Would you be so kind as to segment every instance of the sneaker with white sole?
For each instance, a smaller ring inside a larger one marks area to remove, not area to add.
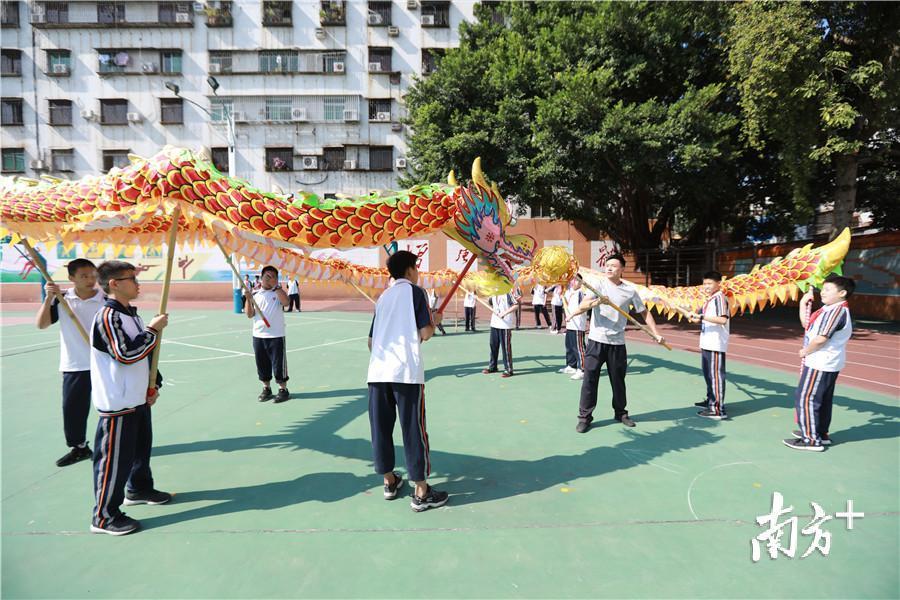
[[[827,446],[832,445],[832,441],[827,433],[821,436],[820,442],[822,446]],[[793,430],[792,433],[793,436],[798,439],[802,439],[803,438],[801,430]]]
[[[709,409],[708,409],[697,412],[698,416],[708,418],[714,420],[722,420],[727,419],[727,415],[723,413],[717,413]]]
[[[98,522],[97,524],[92,523],[89,530],[93,533],[103,533],[115,536],[120,536],[129,534],[140,529],[140,523],[136,520],[129,517],[123,513],[119,516],[115,518],[102,523]]]
[[[435,508],[440,507],[446,504],[449,498],[448,493],[436,490],[429,485],[426,493],[424,497],[419,497],[413,492],[411,499],[411,507],[414,512],[422,512],[431,508]]]
[[[582,380],[584,377],[584,372],[581,370],[576,370],[569,379],[574,380]]]
[[[806,442],[801,439],[793,439],[783,439],[783,444],[793,449],[817,452],[822,452],[825,450],[824,446],[815,444],[811,442]]]
[[[576,372],[576,369],[571,367],[567,365],[563,368],[560,369],[556,372],[566,374],[570,374],[570,375]]]
[[[124,502],[125,505],[137,505],[142,504],[155,505],[159,505],[167,503],[172,499],[172,495],[168,493],[153,489],[145,492],[136,492],[126,491]]]
[[[402,477],[398,472],[393,472],[394,482],[392,485],[384,484],[384,498],[387,500],[392,500],[396,499],[404,482]]]

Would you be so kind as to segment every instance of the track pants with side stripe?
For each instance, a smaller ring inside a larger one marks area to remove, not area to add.
[[[725,414],[724,401],[725,391],[726,357],[725,352],[714,351],[701,349],[701,355],[702,369],[707,389],[706,397],[709,410],[716,414],[720,415]]]
[[[566,360],[566,365],[572,368],[582,370],[584,369],[585,346],[585,331],[579,331],[571,329],[567,329],[565,338]]]
[[[393,471],[395,464],[393,432],[398,413],[402,434],[408,478],[412,481],[424,481],[431,471],[428,436],[426,426],[424,384],[411,384],[382,382],[370,383],[368,384],[369,392],[369,416],[375,468],[376,473],[383,474]]]
[[[511,329],[503,329],[491,327],[490,332],[490,351],[488,369],[494,371],[498,369],[498,350],[502,350],[502,355],[504,366],[504,371],[513,373],[513,363],[511,343]]]
[[[124,500],[125,489],[135,492],[147,492],[153,490],[153,481],[150,465],[152,442],[151,410],[146,404],[134,408],[113,413],[99,413],[93,456],[93,465],[95,504],[92,520],[93,524],[99,527],[121,515],[120,507]]]
[[[832,416],[833,399],[834,389],[839,372],[831,372],[821,371],[803,366],[800,379],[795,395],[795,406],[797,419],[804,441],[820,444],[822,436],[828,433]]]

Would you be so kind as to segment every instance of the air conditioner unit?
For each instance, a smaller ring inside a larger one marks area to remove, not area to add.
[[[375,120],[378,121],[389,121],[390,119],[390,112],[377,112],[375,116]]]
[[[389,26],[388,29],[388,35],[391,37],[395,37],[399,36],[400,31],[398,26]]]
[[[395,161],[395,168],[400,169],[405,169],[407,166],[407,162],[406,158],[397,158]]]
[[[175,16],[175,23],[192,23],[192,15],[187,12],[177,12]]]
[[[315,34],[316,38],[321,39],[325,39],[326,34],[325,29],[321,27],[317,27],[315,31]]]
[[[32,160],[29,165],[31,169],[36,171],[43,170],[47,170],[47,164],[42,160]]]
[[[358,116],[357,111],[348,109],[343,111],[343,121],[358,121]]]
[[[399,132],[402,131],[403,127],[402,123],[398,122],[393,122],[391,125],[391,130],[395,132]]]
[[[139,113],[135,112],[128,112],[127,114],[127,118],[128,122],[135,123],[139,123],[141,120],[141,116]]]
[[[308,170],[318,170],[318,157],[314,156],[303,156],[301,163],[303,169]]]
[[[31,22],[34,24],[40,24],[45,23],[45,14],[41,12],[36,12],[31,15]]]
[[[193,10],[196,12],[201,12],[206,10],[206,6],[207,5],[202,2],[194,2],[193,5]]]
[[[69,74],[69,66],[66,64],[56,63],[58,64],[54,64],[52,70],[53,74],[61,75],[65,75]]]
[[[337,73],[341,73],[345,72],[345,63],[341,62],[334,62],[333,65],[333,72]]]
[[[355,160],[346,160],[344,161],[343,162],[343,170],[356,170],[357,168],[357,161]]]
[[[432,15],[422,15],[421,18],[421,24],[424,26],[433,26],[435,23],[435,17]]]
[[[87,120],[93,120],[96,118],[96,114],[93,110],[87,109],[82,109],[80,113],[81,117]]]
[[[417,8],[418,5],[416,0],[407,0],[407,9],[413,10],[413,9]]]
[[[247,122],[246,114],[242,111],[232,111],[232,117],[234,122]]]
[[[291,111],[291,121],[307,121],[307,112],[306,108],[293,108]]]
[[[219,63],[210,63],[208,69],[209,73],[220,73],[221,71],[221,64]]]
[[[382,15],[377,13],[369,13],[367,16],[367,23],[370,25],[378,25],[382,24],[383,20]]]
[[[153,63],[143,63],[142,66],[142,71],[147,74],[157,73],[158,69],[157,65]]]
[[[368,71],[371,72],[380,72],[383,70],[380,62],[369,62],[368,65]]]

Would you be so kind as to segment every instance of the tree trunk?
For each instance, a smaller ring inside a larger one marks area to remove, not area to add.
[[[850,227],[856,201],[858,166],[858,157],[854,155],[842,155],[835,158],[836,178],[836,188],[834,194],[833,225],[829,233],[829,240],[834,238],[846,227]]]

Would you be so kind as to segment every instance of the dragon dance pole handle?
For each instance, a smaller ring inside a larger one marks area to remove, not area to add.
[[[259,308],[250,290],[247,286],[245,281],[241,278],[239,273],[233,263],[230,255],[221,244],[217,236],[213,235],[213,239],[223,254],[227,263],[231,268],[233,273],[241,283],[241,286],[257,314],[259,314],[267,328],[271,327],[265,316]]]
[[[36,252],[27,239],[22,238],[21,242],[31,258],[33,264],[39,271],[43,277],[48,283],[55,284],[51,276],[50,276]],[[66,310],[74,324],[86,342],[90,347],[90,341],[87,333],[70,306],[61,293],[56,295],[60,305]]]
[[[173,263],[177,238],[177,229],[180,216],[180,205],[176,205],[171,216],[171,222],[168,240],[166,269],[164,277],[162,294],[160,299],[159,310],[159,314],[166,314],[168,297],[170,289]],[[157,386],[156,381],[161,350],[162,332],[160,331],[157,336],[157,345],[151,361],[148,385],[148,394],[151,398],[156,395]]]
[[[377,305],[376,301],[358,286],[351,281],[347,280],[347,282],[350,285],[357,291],[372,303]]]
[[[460,274],[447,295],[443,300],[436,312],[442,313],[452,297],[453,297],[462,280],[476,259],[476,255],[473,253],[471,257]]]
[[[658,337],[645,325],[636,320],[632,316],[610,301],[607,297],[603,295],[585,281],[584,280],[581,274],[576,274],[586,288],[593,293],[605,304],[611,307],[623,316],[630,322],[637,326],[658,343],[662,345],[668,350],[672,350],[671,346],[664,341],[660,341],[662,336]]]

